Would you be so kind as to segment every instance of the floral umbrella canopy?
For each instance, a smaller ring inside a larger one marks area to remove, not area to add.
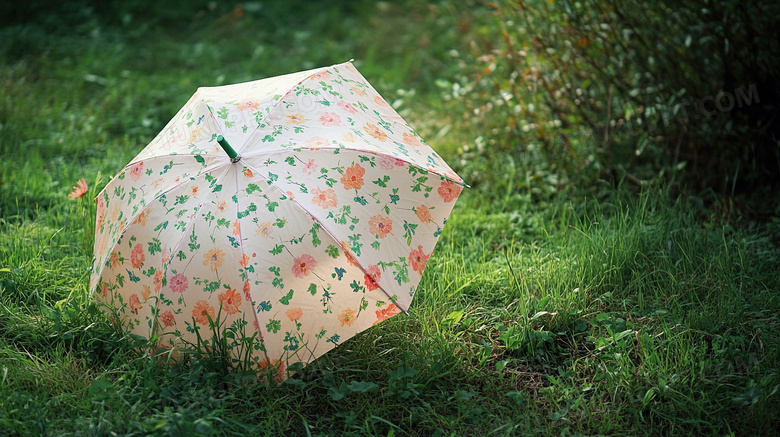
[[[309,362],[364,329],[408,309],[427,262],[464,183],[349,63],[234,85],[200,88],[159,135],[98,194],[94,267],[90,285],[132,333],[155,340],[167,349],[194,342],[218,321],[219,327],[237,327],[254,337],[251,358],[261,369],[273,365],[282,379],[288,364]]]

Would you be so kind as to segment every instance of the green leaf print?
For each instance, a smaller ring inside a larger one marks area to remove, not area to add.
[[[308,286],[308,291],[312,296],[316,295],[317,291],[317,285],[314,283],[310,283],[309,288]]]
[[[291,299],[292,299],[294,292],[291,288],[288,293],[278,301],[284,305],[289,305]]]
[[[275,319],[271,319],[266,326],[266,328],[269,332],[276,333],[281,330],[281,323],[280,321]]]
[[[332,258],[336,259],[339,255],[339,249],[335,246],[330,244],[326,250],[326,253]]]

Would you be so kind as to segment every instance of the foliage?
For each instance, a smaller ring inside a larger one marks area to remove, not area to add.
[[[468,154],[511,153],[517,161],[544,162],[564,186],[568,180],[587,184],[605,175],[635,181],[656,179],[675,180],[681,176],[694,190],[711,189],[724,196],[747,193],[777,203],[772,190],[780,181],[780,153],[778,147],[778,93],[775,79],[779,71],[780,39],[774,17],[780,12],[777,5],[768,2],[708,1],[619,2],[592,0],[584,1],[504,1],[487,4],[474,21],[476,41],[457,56],[462,72],[456,81],[442,83],[456,110],[461,110],[466,131],[477,136]],[[757,203],[761,214],[773,214],[772,207]]]

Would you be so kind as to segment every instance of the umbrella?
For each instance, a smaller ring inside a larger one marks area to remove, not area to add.
[[[127,330],[172,350],[224,329],[232,332],[233,354],[247,358],[259,369],[273,368],[283,380],[287,366],[298,362],[306,364],[366,328],[408,309],[427,263],[464,182],[447,165],[364,79],[351,62],[234,85],[200,88],[168,124],[98,195],[94,263],[90,283],[98,300],[105,304]]]

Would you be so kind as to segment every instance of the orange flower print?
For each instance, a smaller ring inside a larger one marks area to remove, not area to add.
[[[112,268],[115,269],[120,266],[121,263],[119,255],[117,252],[111,252],[110,256],[109,257],[109,261]]]
[[[238,220],[236,220],[233,224],[233,232],[232,230],[233,235],[237,236],[240,235],[240,224]]]
[[[144,285],[142,292],[142,298],[145,302],[150,297],[151,293],[151,290],[148,285]]]
[[[156,292],[160,290],[162,285],[163,274],[162,270],[157,270],[154,275],[153,281],[155,288]]]
[[[192,186],[191,189],[191,194],[193,197],[197,197],[199,189],[199,186]]]
[[[348,113],[353,114],[357,112],[357,109],[353,104],[343,100],[339,100],[336,105],[342,110]]]
[[[143,227],[144,226],[146,226],[147,213],[146,209],[140,213],[132,223],[133,224],[139,224]]]
[[[253,111],[258,109],[259,107],[259,102],[255,99],[245,99],[238,103],[236,107],[237,110],[242,111]]]
[[[408,132],[404,132],[402,138],[403,136],[403,142],[408,145],[411,146],[418,147],[422,146],[422,144],[419,138],[413,134]]]
[[[372,123],[366,122],[363,127],[363,130],[367,133],[372,137],[380,141],[387,141],[387,135],[376,125]]]
[[[109,288],[107,283],[101,283],[100,291],[100,295],[104,298],[106,298],[108,294]]]
[[[449,180],[444,180],[441,184],[437,191],[442,198],[445,202],[451,202],[456,199],[462,190],[461,186]]]
[[[138,268],[142,267],[144,260],[145,262],[145,257],[142,246],[139,242],[132,248],[131,255],[131,264],[133,268]]]
[[[273,230],[273,227],[271,222],[264,222],[259,224],[257,230],[256,229],[256,234],[264,238],[268,238],[271,234]]]
[[[372,235],[375,235],[377,238],[382,239],[392,232],[392,221],[389,216],[377,215],[370,218],[369,223],[369,229]]]
[[[200,136],[203,131],[203,129],[202,127],[197,129],[192,132],[190,137],[187,142],[188,143],[192,143],[196,141]]]
[[[77,186],[73,186],[73,190],[68,196],[69,198],[74,199],[83,197],[87,193],[88,189],[87,183],[83,177],[77,182]]]
[[[350,92],[351,91],[355,94],[356,94],[360,96],[365,96],[366,94],[362,89],[356,86],[354,86],[350,88]]]
[[[240,266],[244,268],[246,268],[250,259],[250,257],[246,254],[242,254],[242,258],[239,262]]]
[[[423,223],[429,223],[433,220],[430,213],[430,209],[425,205],[420,205],[422,206],[417,207],[415,211],[416,214],[419,220]]]
[[[295,308],[293,308],[286,311],[286,315],[290,321],[296,321],[300,319],[302,317],[303,313],[302,309],[299,307]]]
[[[212,272],[215,272],[218,268],[222,266],[224,262],[225,254],[223,251],[217,248],[215,248],[208,251],[204,256],[203,265],[209,267]]]
[[[409,257],[409,261],[412,267],[418,274],[422,275],[424,269],[431,255],[426,255],[423,251],[422,246],[418,244],[418,248],[410,252]]]
[[[272,360],[265,358],[267,359],[262,359],[257,362],[257,365],[261,373],[273,378],[277,383],[283,382],[285,374],[285,367],[283,362],[279,360]]]
[[[390,108],[390,106],[382,97],[377,95],[377,96],[374,97],[374,101],[377,105],[381,107]]]
[[[169,327],[175,325],[175,319],[173,314],[171,310],[166,310],[168,311],[163,312],[160,317],[162,322],[164,325]]]
[[[322,81],[329,80],[330,78],[331,73],[327,71],[322,71],[311,76],[310,79],[318,81]]]
[[[364,277],[364,282],[368,290],[372,291],[379,288],[379,281],[381,277],[381,273],[379,267],[375,265],[370,265],[366,270]]]
[[[244,168],[243,173],[244,176],[250,178],[252,178],[254,175],[251,169],[247,168]]]
[[[304,254],[299,257],[294,259],[293,263],[292,270],[294,274],[297,278],[302,278],[308,275],[311,271],[317,264],[316,260],[310,255]]]
[[[390,302],[387,307],[376,311],[377,321],[373,324],[375,325],[399,313],[400,313],[400,309],[392,302]]]
[[[197,324],[206,325],[209,323],[209,318],[214,321],[215,315],[214,307],[213,309],[206,300],[199,300],[195,305],[192,311],[192,316]]]
[[[133,314],[138,314],[138,311],[142,306],[140,302],[139,298],[137,294],[132,294],[129,298],[128,302],[128,306],[130,310]]]
[[[355,322],[357,313],[354,309],[347,308],[338,315],[338,319],[342,327],[346,325],[351,326]]]
[[[347,132],[343,134],[342,133],[341,139],[345,142],[353,143],[357,140],[356,139],[355,135],[351,132]]]
[[[337,113],[331,112],[321,112],[317,115],[319,115],[319,120],[322,126],[330,127],[339,126],[341,125],[341,121],[340,117]]]
[[[186,276],[182,273],[178,273],[173,276],[169,282],[169,288],[174,292],[178,293],[182,293],[187,290],[188,286],[188,280]]]
[[[218,295],[219,302],[221,306],[224,311],[231,315],[235,314],[239,311],[239,307],[241,303],[241,295],[233,289],[229,289],[223,293]]]
[[[300,113],[289,113],[291,114],[287,114],[287,123],[290,124],[294,124],[298,125],[303,123],[306,121],[304,115]]]
[[[251,287],[250,283],[249,281],[245,281],[243,287],[243,291],[245,299],[248,303],[252,301],[250,293]]]
[[[315,136],[305,141],[304,145],[308,148],[314,150],[318,150],[321,148],[328,147],[330,144],[328,140],[319,136]]]
[[[131,165],[128,171],[130,178],[135,182],[136,182],[142,177],[143,173],[143,162],[138,162],[138,163]]]
[[[220,213],[224,213],[226,211],[227,207],[226,201],[223,200],[216,203],[216,208]]]
[[[360,189],[364,184],[363,177],[365,173],[365,169],[359,164],[357,163],[347,169],[342,176],[341,181],[345,189]]]
[[[324,209],[337,206],[337,199],[335,191],[331,188],[324,190],[315,187],[312,191],[312,203],[316,204]]]

